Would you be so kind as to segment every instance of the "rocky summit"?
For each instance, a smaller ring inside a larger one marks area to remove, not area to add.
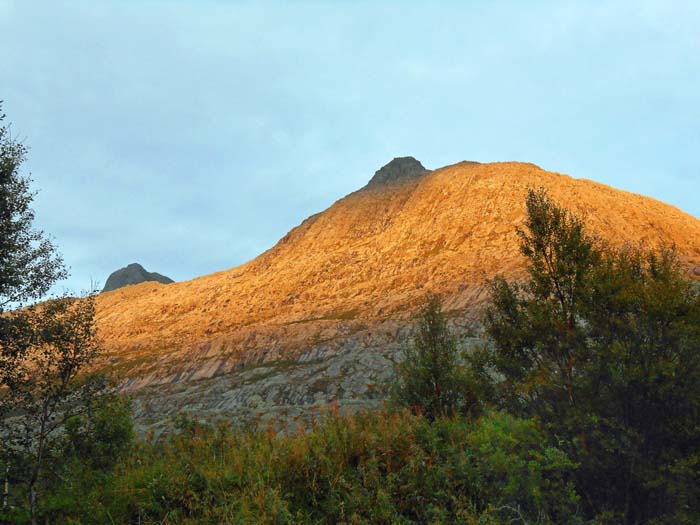
[[[175,282],[170,278],[155,272],[148,272],[139,263],[132,263],[125,267],[115,271],[108,278],[102,292],[109,292],[126,286],[138,284],[146,282],[157,282],[163,284],[169,284]]]
[[[168,286],[147,282],[99,295],[97,302],[97,321],[107,352],[106,363],[123,378],[122,389],[134,395],[136,416],[142,429],[158,430],[166,419],[184,409],[200,417],[287,420],[302,419],[334,402],[347,409],[376,405],[385,395],[401,345],[410,340],[414,310],[428,292],[439,293],[464,347],[478,343],[480,312],[488,295],[487,280],[499,274],[518,279],[524,273],[524,260],[519,252],[516,228],[524,222],[526,189],[546,187],[553,198],[585,219],[590,231],[616,246],[641,243],[650,246],[674,245],[691,276],[700,263],[700,220],[660,201],[542,169],[532,164],[513,162],[481,164],[467,161],[428,172],[417,160],[407,157],[390,162],[376,173],[369,184],[296,226],[271,249],[242,266]]]
[[[419,161],[412,157],[408,156],[395,158],[376,172],[369,182],[367,186],[377,185],[398,182],[408,179],[420,177],[429,172]]]

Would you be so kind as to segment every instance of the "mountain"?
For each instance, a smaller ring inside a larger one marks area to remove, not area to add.
[[[668,204],[586,180],[543,170],[532,164],[512,162],[482,164],[464,162],[430,171],[410,157],[395,159],[377,172],[368,185],[305,220],[259,257],[238,267],[165,287],[146,282],[98,296],[98,323],[111,366],[126,378],[122,388],[135,395],[137,416],[144,427],[158,428],[163,419],[184,408],[202,416],[300,418],[335,400],[343,407],[372,406],[385,394],[398,349],[411,336],[411,319],[417,305],[428,291],[442,294],[453,325],[467,346],[477,341],[479,312],[487,296],[486,280],[498,274],[518,279],[525,272],[515,228],[523,222],[527,187],[546,187],[554,199],[584,217],[591,231],[615,245],[641,242],[651,247],[674,244],[689,271],[700,266],[700,221]]]
[[[109,292],[126,286],[148,282],[157,282],[163,284],[169,284],[175,282],[170,278],[155,272],[148,272],[139,263],[132,263],[125,267],[115,271],[108,277],[102,292]]]

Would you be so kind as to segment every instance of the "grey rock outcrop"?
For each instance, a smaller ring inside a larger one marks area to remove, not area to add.
[[[108,278],[102,292],[108,292],[126,286],[134,284],[139,284],[143,282],[152,281],[158,282],[164,284],[169,284],[175,282],[168,277],[155,272],[148,272],[139,263],[133,263],[112,273]]]
[[[418,160],[411,156],[395,158],[377,171],[367,185],[369,187],[381,184],[391,183],[408,179],[417,178],[422,176],[430,172]]]
[[[242,426],[260,424],[265,428],[270,424],[279,429],[291,430],[308,424],[335,406],[344,414],[380,407],[387,399],[395,379],[394,366],[404,358],[402,350],[413,338],[414,326],[388,319],[379,326],[343,335],[311,346],[297,358],[292,360],[272,359],[250,364],[227,371],[216,352],[212,356],[211,375],[193,380],[188,373],[175,375],[164,381],[139,386],[134,382],[126,382],[121,389],[132,397],[137,432],[143,436],[152,433],[155,437],[172,429],[172,421],[179,413],[187,413],[198,420],[211,422],[224,421]],[[472,336],[471,322],[458,317],[450,320],[450,327],[456,335],[460,350],[469,351],[483,344],[483,340]],[[196,362],[197,356],[191,354],[191,361]]]

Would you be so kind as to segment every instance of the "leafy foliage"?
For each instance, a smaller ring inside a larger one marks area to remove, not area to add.
[[[110,476],[84,493],[74,492],[72,497],[90,502],[90,507],[64,505],[65,513],[58,523],[188,524],[251,523],[329,524],[374,523],[450,523],[497,524],[519,520],[542,523],[581,523],[576,515],[579,502],[571,484],[572,463],[561,450],[546,445],[537,423],[498,413],[478,420],[440,419],[432,423],[408,412],[380,412],[343,416],[333,413],[311,428],[287,435],[261,431],[234,431],[225,426],[209,427],[193,423],[181,426],[184,430],[159,444],[143,444]]]
[[[128,453],[132,450],[134,437],[129,403],[126,398],[112,395],[102,395],[92,399],[87,411],[68,420],[63,433],[51,436],[45,448],[41,489],[43,493],[42,504],[37,510],[37,519],[51,523],[71,523],[69,516],[79,513],[89,514],[96,503],[90,499],[96,488],[108,484],[115,466],[124,461]],[[9,464],[0,460],[0,466],[10,466],[10,505],[0,510],[0,523],[22,524],[31,522],[31,512],[27,506],[19,504],[25,497],[27,481],[34,461],[16,453]]]
[[[473,397],[469,375],[460,361],[460,354],[455,337],[449,329],[440,298],[435,295],[428,295],[417,316],[417,331],[412,343],[404,348],[403,360],[397,368],[396,387],[393,394],[395,404],[408,407],[425,415],[428,419],[433,420],[439,417],[450,417],[457,413],[475,413],[478,408],[477,400]]]
[[[41,299],[56,281],[66,275],[62,260],[50,240],[32,225],[34,213],[30,206],[35,194],[29,190],[30,179],[20,175],[20,168],[26,156],[26,148],[11,138],[9,126],[0,126],[0,437],[0,463],[4,469],[2,513],[20,514],[28,509],[32,523],[36,523],[40,512],[40,494],[49,482],[49,464],[57,442],[71,418],[88,413],[91,403],[105,392],[106,379],[84,373],[99,354],[99,347],[96,341],[93,297],[78,299],[65,296],[38,304],[25,304],[29,301]],[[27,497],[20,497],[15,487],[22,487]],[[13,489],[10,495],[10,477]]]
[[[529,191],[527,231],[520,232],[522,252],[529,258],[530,279],[520,286],[497,278],[492,287],[493,304],[486,317],[486,327],[493,344],[472,358],[477,369],[496,383],[482,390],[493,393],[495,404],[521,417],[535,417],[542,422],[552,442],[562,443],[571,457],[581,465],[577,470],[577,489],[584,498],[589,516],[611,523],[693,523],[700,519],[697,491],[700,473],[697,469],[700,434],[700,295],[685,277],[672,251],[651,251],[640,248],[611,249],[587,235],[580,220],[551,201],[544,191]]]
[[[63,522],[68,516],[75,515],[76,509],[80,509],[80,513],[89,514],[98,502],[93,500],[95,488],[109,484],[113,471],[120,463],[124,462],[134,446],[134,435],[129,401],[124,397],[109,394],[95,397],[89,405],[89,410],[67,421],[65,433],[56,439],[51,450],[51,456],[48,463],[46,485],[46,500],[42,510],[43,516],[51,523]]]
[[[10,305],[20,303],[29,299],[37,299],[44,295],[56,281],[67,275],[61,259],[52,243],[42,231],[33,228],[34,212],[30,206],[35,194],[29,190],[31,179],[20,175],[20,168],[26,158],[27,148],[12,138],[10,126],[2,125],[5,118],[0,105],[0,313]]]

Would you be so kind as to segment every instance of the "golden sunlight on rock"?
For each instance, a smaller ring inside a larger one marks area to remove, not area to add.
[[[417,167],[399,165],[399,177],[390,177],[380,170],[381,178],[310,217],[283,237],[275,247],[244,265],[189,281],[166,285],[147,282],[100,295],[98,299],[98,325],[112,363],[129,377],[127,389],[135,390],[148,385],[183,382],[223,375],[239,370],[242,365],[296,359],[312,350],[321,341],[337,341],[356,333],[371,334],[373,326],[391,326],[391,322],[408,319],[417,303],[430,290],[444,295],[447,308],[467,320],[472,319],[485,298],[485,281],[499,273],[517,277],[523,268],[515,229],[524,219],[524,201],[528,187],[546,186],[553,198],[581,215],[593,232],[614,245],[642,242],[649,246],[675,245],[690,273],[700,265],[700,221],[668,204],[589,181],[545,171],[534,165],[514,162],[483,164],[465,162],[428,172],[412,159]]]

